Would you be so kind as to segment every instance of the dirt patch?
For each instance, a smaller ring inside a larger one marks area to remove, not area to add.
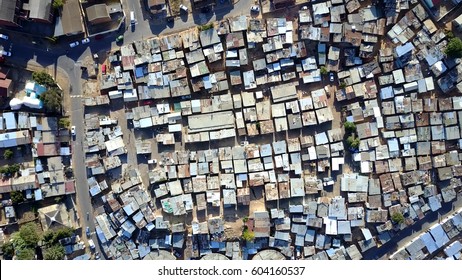
[[[15,207],[17,216],[17,219],[19,224],[23,224],[34,221],[38,220],[38,214],[36,214],[37,208],[38,210],[37,206],[33,205],[31,204],[33,203],[23,203]]]

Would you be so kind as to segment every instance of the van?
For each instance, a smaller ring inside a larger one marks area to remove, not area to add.
[[[134,11],[130,11],[130,18],[131,24],[135,24],[136,22],[135,15]]]

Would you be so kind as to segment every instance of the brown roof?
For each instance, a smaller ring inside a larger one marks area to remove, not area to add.
[[[166,0],[148,0],[148,6],[150,7],[158,5],[164,5],[166,4]]]
[[[79,4],[78,0],[67,0],[64,4],[61,17],[63,30],[64,34],[75,34],[83,32],[82,20],[80,12]]]
[[[87,17],[90,22],[102,18],[107,18],[111,17],[109,15],[108,8],[106,4],[96,4],[86,8]]]

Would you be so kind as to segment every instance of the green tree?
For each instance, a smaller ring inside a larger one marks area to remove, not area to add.
[[[322,75],[326,75],[328,72],[327,68],[325,66],[321,66],[320,71],[320,72]]]
[[[356,131],[356,125],[352,122],[346,121],[344,124],[345,131],[349,132],[351,133]]]
[[[58,9],[57,10],[62,8],[65,2],[64,0],[54,0],[52,5],[54,9]]]
[[[20,168],[19,164],[15,164],[11,165],[5,165],[0,167],[0,173],[5,175],[6,176],[10,177],[14,175],[18,172],[19,172]]]
[[[61,110],[62,100],[62,96],[61,92],[62,91],[57,88],[50,88],[50,89],[44,92],[40,95],[40,98],[43,102],[45,109],[50,112],[60,112]]]
[[[11,259],[13,258],[14,254],[14,247],[12,242],[7,241],[7,242],[4,243],[1,248],[3,253],[6,258]]]
[[[22,202],[24,201],[24,197],[22,193],[23,192],[17,191],[12,191],[10,194],[12,202],[14,203],[12,204],[17,204]]]
[[[35,258],[35,250],[30,248],[22,248],[18,250],[16,255],[18,260],[34,260]]]
[[[56,87],[57,85],[51,75],[50,75],[44,71],[38,71],[32,73],[32,79],[39,84],[49,88],[52,87]]]
[[[462,57],[462,41],[460,38],[456,37],[452,38],[452,40],[451,38],[446,47],[445,52],[446,55],[452,58],[458,58]]]
[[[8,160],[12,158],[14,154],[14,152],[10,149],[6,149],[4,152],[3,156],[5,160]]]
[[[31,222],[22,226],[19,231],[19,237],[24,241],[24,245],[29,248],[34,248],[41,239],[41,237],[38,231],[37,225],[35,223]]]
[[[67,237],[71,237],[74,233],[74,229],[65,227],[52,231],[47,231],[43,236],[43,241],[48,244],[52,245],[57,244],[59,240]]]
[[[347,85],[346,84],[345,82],[341,82],[339,85],[340,90],[341,89],[345,89]]]
[[[400,212],[395,212],[392,216],[392,218],[391,216],[393,222],[397,224],[401,224],[404,223],[405,220],[403,214]]]
[[[354,137],[356,136],[350,135],[352,136],[349,136],[346,140],[347,145],[351,148],[356,149],[359,147],[360,142],[359,138]]]
[[[69,128],[70,124],[70,122],[69,118],[60,118],[59,121],[59,126],[62,128]]]
[[[246,241],[253,241],[255,239],[255,235],[254,232],[248,230],[248,228],[245,228],[243,231],[242,235],[242,239]]]
[[[44,259],[47,260],[63,260],[65,255],[65,251],[63,246],[59,244],[56,244],[46,249],[44,255]]]

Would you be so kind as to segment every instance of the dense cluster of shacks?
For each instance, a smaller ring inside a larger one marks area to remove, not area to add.
[[[118,259],[175,258],[163,251],[185,252],[183,258],[197,258],[221,251],[229,258],[247,258],[268,247],[276,248],[286,257],[301,257],[315,259],[361,259],[363,253],[389,241],[397,228],[408,226],[456,198],[456,191],[461,185],[462,167],[458,150],[462,113],[461,97],[435,97],[435,82],[444,93],[449,92],[462,80],[460,64],[444,56],[445,34],[435,24],[418,1],[384,1],[384,10],[377,6],[362,7],[358,1],[334,0],[307,4],[293,20],[282,18],[259,19],[242,16],[225,20],[206,30],[194,28],[179,34],[148,39],[123,46],[109,57],[108,70],[101,78],[102,95],[84,100],[87,106],[105,105],[117,99],[139,105],[126,111],[126,117],[138,129],[169,128],[167,133],[156,134],[158,145],[172,145],[181,133],[182,143],[198,143],[247,136],[249,141],[242,141],[241,145],[202,150],[174,150],[156,155],[157,166],[149,171],[149,192],[136,169],[127,169],[115,184],[88,178],[91,196],[105,203],[106,208],[99,208],[96,231],[108,257]],[[344,159],[343,129],[337,128],[270,143],[254,144],[251,136],[270,134],[312,126],[314,131],[320,124],[333,122],[333,108],[328,105],[329,95],[345,106],[346,120],[356,124],[360,145],[351,155],[359,173],[342,174],[338,179],[343,196],[330,197],[322,196],[323,187],[332,183],[332,179],[321,180],[327,170],[341,172]],[[268,211],[253,212],[245,224],[255,235],[254,242],[228,242],[224,238],[225,223],[221,216],[189,225],[171,222],[156,213],[154,200],[160,201],[164,214],[182,217],[194,210],[202,211],[207,207],[246,207],[250,202],[251,188],[263,188]],[[94,177],[122,164],[118,156],[127,152],[120,127],[108,117],[85,114],[87,166]],[[321,67],[337,74],[338,86],[322,86]],[[137,140],[137,154],[151,154],[150,144],[144,140]],[[291,200],[289,209],[269,207],[272,201]],[[405,222],[398,226],[390,220],[395,212],[404,214]],[[315,166],[316,173],[305,172],[305,166]],[[291,203],[293,198],[309,198],[299,203]],[[307,92],[302,90],[306,83],[315,88]],[[90,156],[105,150],[107,157]],[[422,73],[422,66],[427,64],[431,72]],[[199,98],[204,93],[211,94],[210,98]],[[403,18],[397,18],[400,11],[405,11]],[[308,48],[315,41],[316,48]]]
[[[58,118],[25,112],[5,112],[0,115],[0,147],[4,152],[7,148],[13,151],[13,159],[7,164],[11,166],[20,159],[27,159],[19,162],[19,172],[15,174],[5,172],[0,181],[0,194],[6,198],[13,191],[22,193],[26,201],[41,201],[48,198],[56,198],[75,193],[75,186],[70,167],[71,147],[69,129],[58,127]],[[12,203],[11,199],[4,199],[2,204],[6,216],[1,219],[7,224],[17,223],[16,212]]]
[[[462,245],[460,241],[460,234],[462,231],[462,211],[460,210],[453,215],[436,224],[429,229],[412,240],[402,248],[389,257],[390,259],[397,260],[410,259],[417,260],[428,259],[428,257],[433,257],[433,259],[438,259],[459,260],[462,256]]]

